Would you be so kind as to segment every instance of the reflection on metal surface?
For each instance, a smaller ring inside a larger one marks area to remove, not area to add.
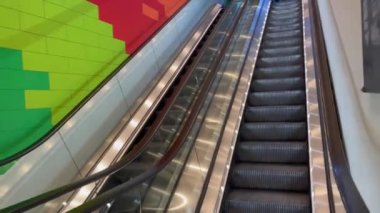
[[[166,73],[162,77],[146,98],[132,116],[125,126],[121,128],[119,133],[109,145],[107,150],[103,153],[101,157],[89,173],[89,175],[93,174],[101,170],[118,161],[130,147],[136,136],[156,107],[157,105],[171,85],[197,46],[203,36],[207,31],[213,21],[217,16],[221,9],[220,5],[215,5],[202,21],[202,24],[198,26],[198,29],[188,41],[186,45],[179,54]],[[93,196],[97,193],[93,190],[99,190],[106,180],[106,178],[93,184],[90,184],[75,192],[71,198],[67,202],[66,200],[67,205],[62,206],[62,211],[73,208],[83,203],[90,195]],[[85,188],[87,193],[80,191]]]
[[[330,212],[327,181],[326,176],[326,165],[325,167],[323,144],[321,134],[321,129],[317,94],[316,87],[315,67],[314,62],[312,39],[309,5],[308,0],[302,0],[303,10],[304,46],[305,62],[305,74],[307,109],[308,138],[309,152],[310,179],[311,187],[311,192],[312,212]]]
[[[245,62],[240,79],[238,83],[237,90],[226,122],[226,126],[224,128],[220,146],[218,150],[208,187],[200,211],[205,213],[214,212],[219,212],[223,196],[225,183],[227,179],[229,168],[232,158],[233,150],[236,140],[239,127],[241,122],[242,114],[244,110],[248,92],[250,86],[251,80],[263,33],[268,12],[270,5],[270,1],[263,1],[257,9],[257,11],[262,11],[261,14],[257,13],[256,16],[257,25],[252,24],[249,35],[252,35],[252,43],[247,47],[249,51],[245,58]]]
[[[250,41],[245,37],[239,36],[242,34],[246,35],[250,29],[255,11],[256,7],[250,4],[245,11],[239,24],[235,36],[234,34],[231,42],[218,68],[219,75],[215,81],[216,85],[215,92],[208,94],[211,102],[207,109],[205,117],[199,128],[199,132],[196,139],[194,147],[191,152],[189,161],[186,165],[192,165],[185,168],[177,187],[175,193],[182,193],[186,195],[189,200],[186,206],[176,212],[195,212],[205,183],[206,176],[210,168],[217,144],[224,130],[225,119],[229,109],[240,73],[244,64],[244,60],[248,49]],[[177,205],[174,198],[169,205],[169,210]]]
[[[186,178],[180,180],[177,189],[177,191],[172,194],[186,194],[188,201],[185,206],[181,205],[184,209],[178,209],[178,204],[173,199],[169,201],[172,202],[168,208],[180,212],[186,209],[193,211],[196,206],[204,181],[205,174],[207,173],[208,169],[200,164],[199,160],[202,155],[196,152],[197,148],[192,149],[200,128],[207,131],[210,138],[203,138],[202,140],[206,141],[210,140],[215,142],[217,139],[217,134],[213,134],[218,131],[218,127],[221,123],[219,117],[221,115],[211,110],[202,126],[201,125],[212,99],[221,104],[215,104],[219,106],[212,109],[218,109],[225,104],[222,103],[227,98],[214,97],[215,90],[218,86],[227,87],[229,77],[223,78],[223,74],[230,69],[223,69],[219,72],[215,73],[216,77],[212,82],[211,89],[207,90],[208,93],[201,109],[197,116],[196,122],[191,126],[189,135],[187,135],[187,140],[181,148],[181,151],[171,163],[173,167],[176,171],[169,171],[170,175],[166,175],[166,179],[170,180],[158,181],[163,175],[159,174],[154,178],[155,184],[165,188],[168,191],[173,191],[175,184],[170,184],[177,182],[180,175]],[[228,38],[216,33],[222,29],[232,27],[242,6],[238,1],[231,6],[231,10],[236,10],[236,12],[229,16],[224,16],[220,23],[216,27],[210,38],[205,44],[208,45],[214,46],[219,50],[216,52],[207,52],[207,48],[202,54],[194,70],[198,71],[197,66],[204,66],[208,67],[207,72],[214,70],[213,66],[220,61],[216,55],[219,51],[220,53],[225,45],[224,41],[228,40]],[[143,210],[146,209],[145,202],[151,208],[161,209],[167,206],[170,197],[166,195],[158,195],[160,201],[149,205],[149,201],[145,198],[143,206]],[[158,201],[157,196],[151,196],[152,191],[146,195],[150,195],[151,201]],[[181,190],[184,188],[193,186],[196,185],[193,191],[185,190]],[[184,163],[188,154],[190,157],[184,168]],[[200,150],[208,152],[207,151],[206,147],[201,147]],[[181,173],[182,168],[185,170]],[[221,57],[225,55],[220,55]]]

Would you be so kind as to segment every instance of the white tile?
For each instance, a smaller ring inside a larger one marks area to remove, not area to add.
[[[78,171],[71,157],[58,134],[56,134],[42,145],[24,157],[17,161],[15,165],[5,174],[0,176],[0,190],[2,199],[0,203],[1,208],[10,205],[40,194],[49,190],[68,183],[78,175]]]
[[[77,114],[69,121],[70,126],[68,124],[61,128],[60,132],[78,167],[81,169],[84,165],[105,141],[106,138],[120,121],[127,112],[127,105],[124,100],[121,90],[115,78],[108,83],[99,94],[98,94],[80,111],[88,111],[86,112],[81,112]]]
[[[144,90],[150,82],[155,74],[157,74],[158,70],[156,57],[154,53],[152,44],[149,44],[143,48],[140,53],[137,54],[126,66],[124,72],[117,75],[117,78],[120,83],[124,97],[126,98],[127,103],[134,103]]]
[[[166,69],[167,64],[176,52],[180,44],[180,40],[177,38],[179,37],[177,31],[175,22],[170,22],[158,33],[152,41],[153,48],[157,58],[159,59],[158,62],[159,68],[157,69]]]

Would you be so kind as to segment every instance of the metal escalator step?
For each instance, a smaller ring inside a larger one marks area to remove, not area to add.
[[[303,62],[303,56],[299,54],[295,54],[295,55],[282,56],[270,57],[260,57],[257,62],[257,66],[261,67],[278,66],[287,65],[287,66],[291,65],[295,65],[302,64]]]
[[[251,91],[258,92],[272,91],[291,90],[303,90],[305,87],[305,82],[304,78],[300,77],[295,77],[291,78],[271,79],[258,79],[253,81],[251,85]]]
[[[305,91],[301,90],[294,90],[292,91],[286,91],[264,92],[256,92],[249,94],[248,103],[251,106],[266,106],[285,105],[298,105],[305,104],[306,101],[305,96]]]
[[[267,31],[265,32],[269,33],[276,32],[291,31],[300,29],[303,26],[299,23],[290,25],[276,26],[268,26],[267,29]]]
[[[294,105],[290,106],[268,106],[248,107],[246,108],[244,116],[244,121],[247,122],[293,122],[304,121],[306,118],[306,110],[304,105]]]
[[[274,15],[272,15],[267,19],[270,20],[279,20],[293,18],[300,18],[301,14],[299,13],[290,13],[286,14],[282,14],[281,16]]]
[[[301,23],[302,19],[298,18],[293,18],[291,19],[272,20],[269,20],[268,22],[268,26],[276,26],[281,25],[294,24]]]
[[[146,149],[146,151],[139,156],[136,160],[140,162],[154,162],[162,157],[165,152],[169,146],[170,144],[171,143],[159,142],[151,142]]]
[[[303,77],[304,75],[304,69],[303,65],[295,65],[294,66],[290,66],[270,67],[258,67],[255,69],[254,76],[255,79],[261,78],[268,79],[284,78],[293,77]]]
[[[302,36],[302,34],[301,30],[292,30],[294,31],[278,32],[269,32],[264,35],[265,39],[282,39],[290,37],[298,37]],[[264,48],[263,50],[265,50]]]
[[[297,13],[301,13],[302,10],[301,7],[297,8],[298,7],[291,9],[284,9],[270,10],[270,16],[276,15],[277,16],[292,14]]]
[[[177,132],[178,128],[178,125],[161,125],[157,132],[154,135],[152,140],[155,141],[159,141],[163,142],[167,141],[171,141],[174,137]]]
[[[174,106],[173,104],[173,109],[186,112],[191,103],[192,99],[192,97],[180,96],[178,96],[175,101]]]
[[[267,142],[240,142],[238,145],[236,156],[239,161],[251,162],[264,163],[308,163],[308,149],[307,142],[271,142],[265,141]]]
[[[282,8],[278,7],[278,8],[271,9],[269,15],[272,16],[274,15],[278,16],[286,14],[294,13],[298,13],[302,11],[302,8],[299,6],[291,6],[293,7],[286,8]]]
[[[163,122],[163,124],[168,125],[179,125],[179,124],[182,120],[185,115],[185,112],[181,110],[176,110],[174,109],[169,111]]]
[[[285,5],[277,4],[273,4],[270,11],[286,11],[294,9],[301,9],[301,5],[299,3],[296,3],[292,4]]]
[[[290,1],[286,1],[282,0],[284,1],[275,2],[272,4],[279,5],[285,5],[283,6],[290,5],[299,4],[298,0]]]
[[[261,191],[255,190],[255,191],[240,189],[236,190],[233,190],[227,194],[223,212],[242,212],[249,213],[247,212],[264,213],[307,213],[311,212],[311,207],[309,195],[308,193],[284,192],[265,191]]]
[[[262,141],[260,140],[267,141],[306,141],[307,137],[307,127],[305,122],[267,122],[263,123],[256,122],[258,123],[245,123],[241,126],[240,133],[240,140],[247,141]]]
[[[303,42],[301,37],[297,38],[293,38],[281,39],[265,39],[263,42],[263,48],[261,49],[268,48],[276,48],[281,47],[298,46],[302,46],[302,42]]]
[[[260,57],[271,57],[275,56],[292,55],[299,54],[300,56],[303,52],[303,51],[302,47],[298,46],[293,46],[295,47],[286,47],[274,48],[270,48],[262,49],[260,52]]]
[[[309,180],[308,169],[307,165],[298,165],[276,164],[264,164],[246,163],[238,163],[233,167],[231,175],[231,185],[236,188],[256,189],[265,190],[277,190],[300,191],[308,191]]]

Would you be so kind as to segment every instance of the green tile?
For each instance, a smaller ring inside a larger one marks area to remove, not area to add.
[[[21,30],[37,34],[44,36],[66,39],[67,38],[66,27],[64,24],[50,20],[45,18],[27,14],[23,13],[22,15],[21,13]]]
[[[13,49],[4,48],[0,48],[0,59],[1,57],[0,64],[0,68],[5,68],[22,69],[22,60],[21,51]]]
[[[59,72],[63,73],[68,72],[69,66],[69,59],[66,58],[61,56],[57,56],[38,53],[36,53],[24,51],[22,55],[23,57],[24,69],[29,70],[33,70],[38,71],[40,70],[44,72]]]
[[[39,16],[44,17],[44,1],[46,0],[23,0],[21,5],[19,9],[20,11],[31,14]]]
[[[8,28],[19,29],[20,27],[20,23],[19,12],[13,9],[3,8],[5,7],[0,7],[0,27],[4,27]]]
[[[24,110],[0,111],[0,118],[1,116],[0,125],[0,132],[7,131],[13,131],[25,129],[32,129],[38,126],[39,121],[44,120],[50,120],[51,118],[51,114],[50,109],[36,109],[32,110]]]
[[[0,90],[0,110],[9,110],[24,109],[25,102],[24,99],[24,95],[23,90]]]
[[[73,58],[85,58],[85,50],[83,45],[58,39],[51,38],[47,38],[47,41],[48,53],[59,56],[61,56]]]
[[[24,149],[28,147],[34,143],[47,133],[52,127],[52,126],[49,120],[39,122],[34,128],[25,129],[16,131],[12,131],[0,132],[1,135],[0,140],[0,160],[11,156]]]
[[[73,91],[66,90],[59,91],[55,90],[51,91],[52,90],[46,91],[30,90],[26,90],[25,93],[25,104],[27,109],[31,109],[48,108],[58,107],[66,103],[72,95]]]
[[[48,90],[49,88],[49,78],[48,74],[42,72],[38,72],[19,70],[4,69],[0,68],[0,89],[4,90],[8,89],[13,90],[23,90],[27,89],[42,90]]]
[[[80,43],[85,45],[96,46],[94,47],[98,46],[98,38],[97,34],[95,34],[89,31],[81,29],[77,27],[68,26],[67,29],[68,40],[71,41]]]

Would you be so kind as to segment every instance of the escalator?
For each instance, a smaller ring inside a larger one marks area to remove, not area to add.
[[[316,167],[308,161],[314,151],[308,143],[309,139],[308,114],[307,110],[310,94],[305,85],[305,62],[310,56],[304,45],[304,26],[301,0],[285,0],[257,5],[257,1],[243,0],[235,0],[214,22],[192,57],[137,137],[134,145],[117,164],[125,161],[125,164],[117,169],[106,171],[89,181],[77,183],[64,193],[75,190],[79,195],[90,182],[103,181],[91,195],[75,206],[65,209],[69,204],[65,202],[61,212],[226,212],[334,212],[333,208],[321,211],[315,198],[324,196],[328,202],[321,204],[331,205],[332,199],[330,192],[317,190],[312,186],[327,184],[315,179],[311,182],[310,177],[314,178]],[[6,209],[0,209],[0,212],[20,212],[58,197],[59,192],[52,196],[38,197],[39,202],[33,202],[34,198]],[[215,198],[211,203],[207,201],[208,189]],[[213,136],[202,138],[202,127],[206,132]],[[258,29],[264,29],[261,40],[257,37]],[[243,93],[247,91],[250,86],[245,106]],[[323,169],[317,175],[322,176],[327,175]],[[252,76],[251,85],[247,79],[248,74]],[[239,125],[233,126],[230,117]],[[213,182],[213,173],[219,182]],[[318,160],[324,161],[323,152]],[[251,53],[255,52],[253,61],[250,57]],[[254,23],[262,19],[262,25]],[[246,89],[239,90],[243,83]],[[231,112],[239,110],[239,115]],[[225,140],[229,135],[233,140]],[[218,161],[218,157],[222,158],[226,161]],[[268,16],[265,16],[270,4]],[[67,199],[74,203],[75,199]],[[256,13],[256,7],[261,10]]]
[[[291,0],[287,1],[273,2],[268,17],[252,81],[235,151],[234,158],[231,166],[224,198],[222,212],[311,212],[310,182],[309,177],[308,142],[306,108],[305,80],[303,43],[302,5],[300,0]]]
[[[220,14],[216,19],[201,43],[202,48],[198,48],[197,53],[185,67],[185,71],[177,81],[169,92],[166,102],[173,100],[171,104],[163,104],[157,108],[157,115],[162,109],[167,108],[166,117],[159,123],[159,127],[155,133],[148,139],[150,141],[145,148],[144,152],[126,167],[109,177],[107,181],[100,191],[99,195],[127,182],[148,170],[160,159],[163,157],[178,136],[182,128],[188,128],[183,124],[188,118],[192,106],[198,97],[203,84],[206,79],[213,75],[215,67],[219,62],[220,54],[226,47],[230,39],[227,32],[233,32],[236,23],[239,19],[245,5],[244,1],[236,1],[226,12],[224,16]],[[153,189],[164,188],[170,182],[174,173],[178,173],[180,170],[179,165],[174,163],[168,166],[164,173],[154,179],[146,181],[139,186],[121,195],[113,201],[110,208],[106,207],[103,211],[108,212],[136,212],[140,208],[144,211],[148,211],[169,201],[170,195],[159,193]],[[154,121],[151,121],[141,133],[139,137],[144,139],[146,132],[151,131]]]

